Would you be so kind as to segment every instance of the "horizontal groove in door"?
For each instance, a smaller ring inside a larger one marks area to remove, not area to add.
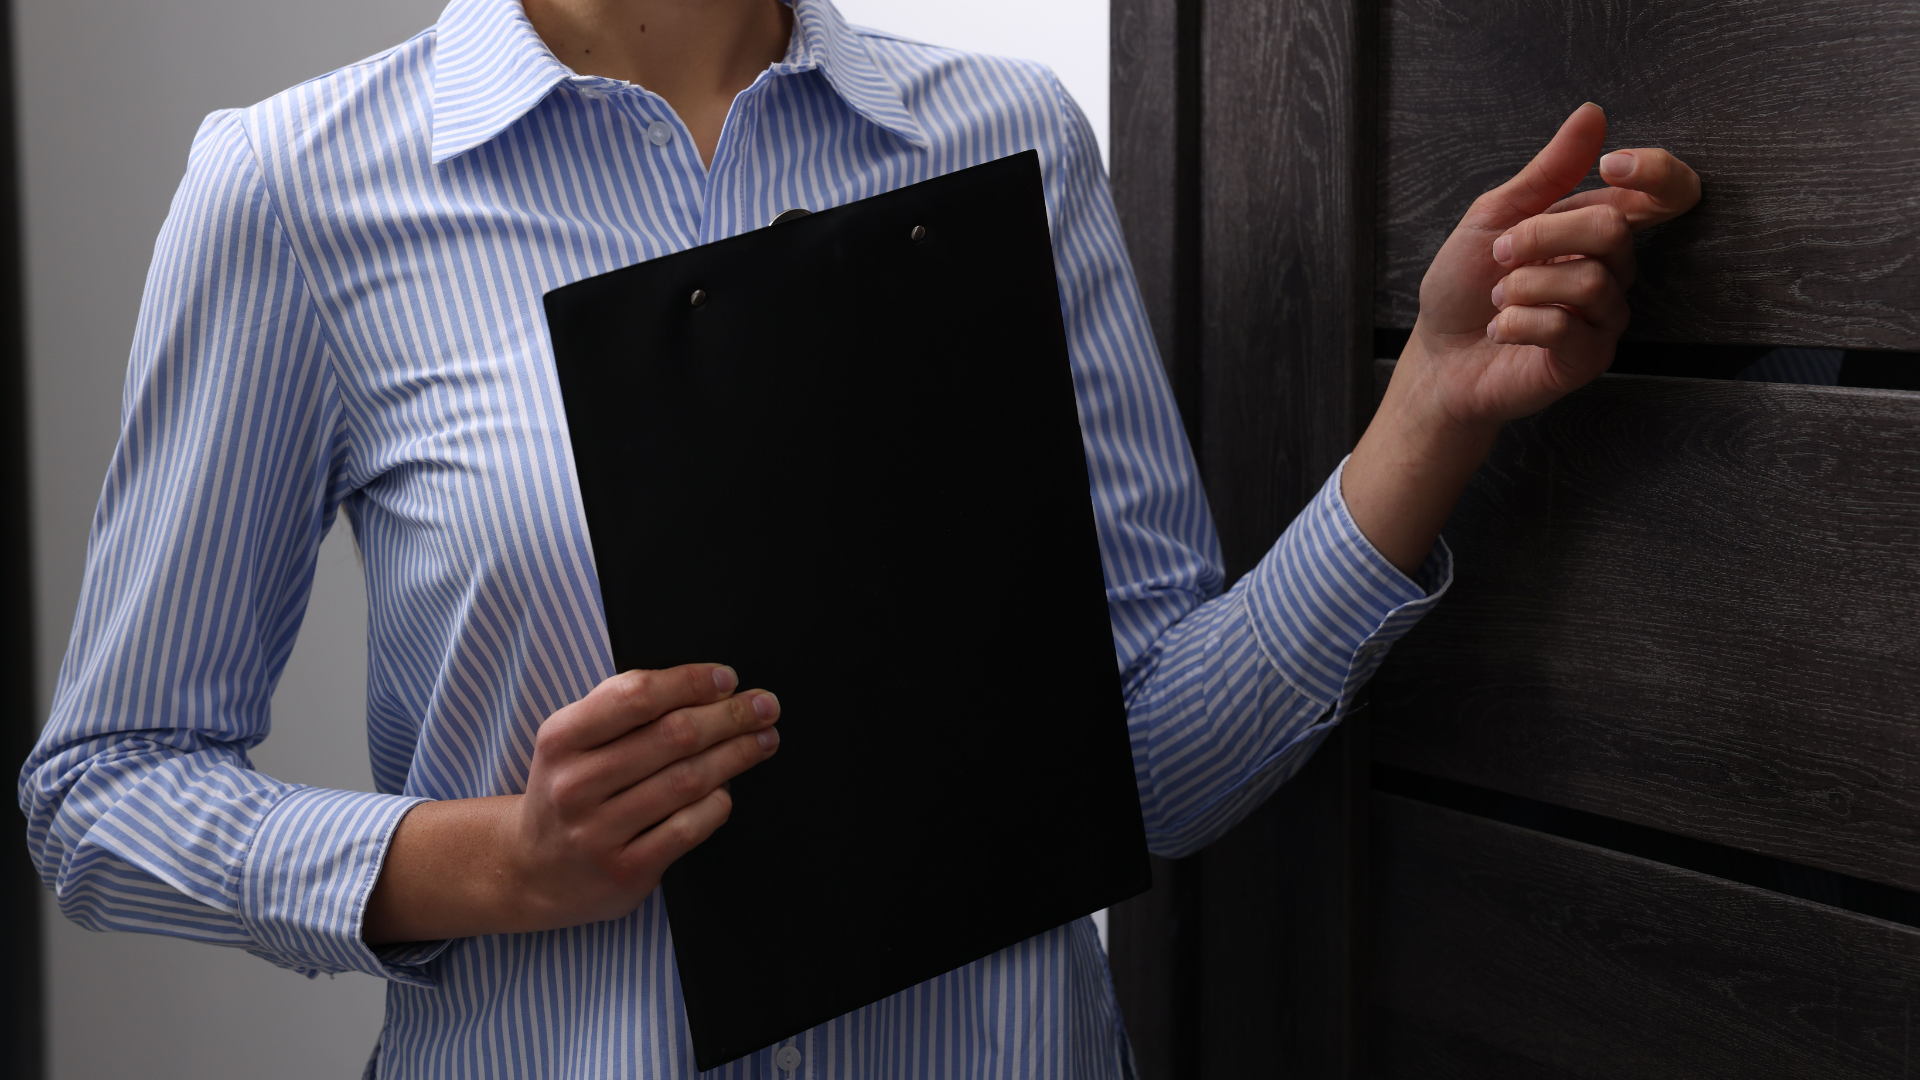
[[[1641,1080],[1757,1080],[1840,1077],[1863,1080],[1912,1076],[1915,999],[1920,996],[1920,931],[1395,795],[1376,793],[1372,797],[1369,1075],[1384,1080],[1520,1080],[1618,1078]]]
[[[1871,881],[1598,815],[1376,763],[1372,771],[1373,789],[1532,830],[1920,929],[1920,894]]]
[[[1445,528],[1457,567],[1450,595],[1394,648],[1372,683],[1375,761],[1920,892],[1920,582],[1920,394],[1896,391],[1608,375],[1537,416],[1508,426]]]

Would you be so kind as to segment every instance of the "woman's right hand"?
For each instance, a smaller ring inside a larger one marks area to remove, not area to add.
[[[552,929],[623,917],[652,893],[669,864],[718,830],[732,811],[726,782],[776,752],[779,704],[772,694],[758,689],[735,694],[737,676],[723,665],[694,664],[661,671],[633,671],[612,677],[547,720],[538,732],[525,795],[421,803],[401,820],[367,909],[362,937],[370,944]]]

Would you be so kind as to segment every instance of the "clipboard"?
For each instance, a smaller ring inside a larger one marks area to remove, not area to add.
[[[780,753],[733,781],[730,822],[666,872],[663,887],[697,1067],[708,1070],[1147,889],[1150,875],[1037,154],[1029,151],[554,289],[544,301],[614,660],[620,671],[713,660],[781,697]]]

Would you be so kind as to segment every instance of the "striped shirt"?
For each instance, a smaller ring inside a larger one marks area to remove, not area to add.
[[[233,946],[306,974],[357,970],[388,979],[387,1013],[374,1064],[380,1077],[684,1077],[693,1072],[670,935],[658,893],[624,919],[554,931],[376,948],[361,942],[361,916],[395,825],[417,802],[522,791],[538,724],[613,672],[540,298],[556,286],[761,226],[786,207],[826,208],[1033,147],[1040,157],[1140,795],[1153,849],[1178,856],[1216,838],[1301,766],[1394,641],[1444,592],[1452,562],[1439,544],[1414,581],[1394,570],[1361,536],[1340,498],[1337,472],[1256,569],[1227,592],[1209,511],[1139,303],[1091,129],[1045,68],[931,47],[847,26],[826,0],[796,0],[789,52],[735,99],[710,169],[665,101],[633,84],[576,75],[553,57],[514,0],[454,0],[437,25],[388,52],[204,123],[157,246],[132,347],[122,427],[91,532],[85,585],[47,726],[19,781],[32,852],[66,916],[91,929],[155,932]],[[1128,1048],[1093,925],[1083,918],[724,1066],[728,1078],[1115,1077],[1128,1072]],[[376,793],[328,790],[277,781],[252,769],[247,752],[269,734],[269,698],[299,630],[321,539],[343,512],[363,553],[369,598],[368,731]],[[775,962],[739,977],[806,980]]]

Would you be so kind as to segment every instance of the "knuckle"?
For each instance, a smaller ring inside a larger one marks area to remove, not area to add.
[[[695,723],[685,711],[675,711],[657,721],[658,737],[667,749],[682,757],[698,748],[699,736]]]
[[[1605,299],[1611,289],[1611,277],[1596,260],[1583,260],[1580,270],[1575,275],[1575,298],[1582,303],[1592,303]]]
[[[631,711],[642,707],[649,694],[651,672],[633,670],[619,674],[603,684],[608,707],[624,711]]]
[[[1507,306],[1527,306],[1533,303],[1539,289],[1539,268],[1525,266],[1515,270],[1508,278],[1503,299]]]
[[[569,725],[564,718],[550,718],[536,729],[534,740],[534,753],[537,758],[551,757],[564,751],[568,748]]]
[[[1602,204],[1596,208],[1599,212],[1597,226],[1600,239],[1608,246],[1616,246],[1624,240],[1630,238],[1630,228],[1625,214],[1620,208],[1611,204]]]
[[[707,832],[701,823],[692,815],[681,814],[671,819],[665,826],[669,831],[669,839],[676,847],[687,848],[694,847],[706,838]]]
[[[591,860],[598,862],[609,855],[605,847],[597,843],[593,832],[584,822],[569,822],[560,834],[560,840],[564,847],[575,852],[586,852]]]
[[[737,695],[729,700],[729,716],[737,729],[747,729],[757,724],[757,717],[753,709],[753,701],[751,697],[744,695]]]
[[[555,807],[565,814],[585,801],[587,784],[576,770],[566,770],[553,777],[549,782],[548,789],[549,795]]]
[[[683,763],[669,768],[662,777],[663,783],[669,796],[679,805],[685,805],[693,801],[702,793],[703,785],[702,779],[691,765]]]

